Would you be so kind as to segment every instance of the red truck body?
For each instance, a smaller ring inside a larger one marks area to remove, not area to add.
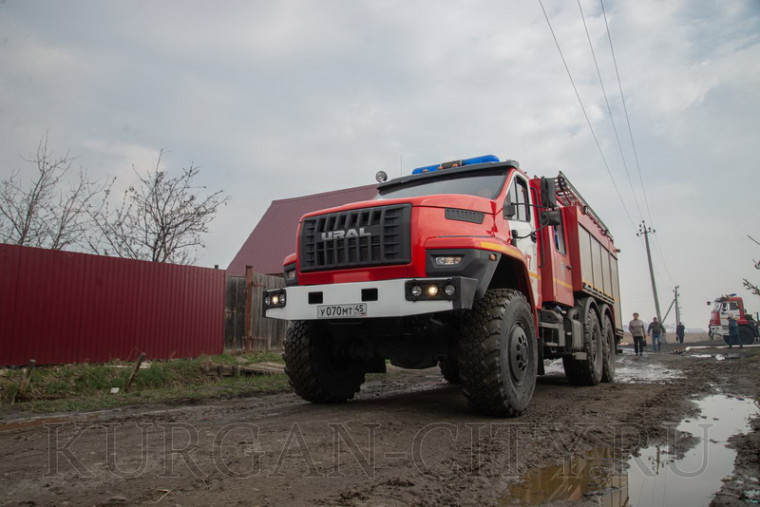
[[[562,358],[569,380],[580,385],[613,380],[616,343],[622,334],[616,248],[608,229],[562,173],[552,178],[529,178],[514,161],[499,162],[493,155],[422,168],[411,175],[378,184],[378,198],[305,214],[298,227],[298,251],[284,260],[286,287],[265,294],[265,316],[293,321],[285,341],[286,370],[297,393],[309,401],[328,402],[349,400],[359,388],[366,372],[384,371],[386,358],[399,367],[426,368],[438,364],[447,380],[462,383],[471,406],[482,413],[516,416],[526,408],[534,390],[536,375],[543,374],[543,360]]]
[[[753,343],[760,337],[757,321],[750,312],[746,311],[743,299],[735,294],[731,294],[717,298],[712,302],[708,301],[707,304],[712,306],[709,323],[709,332],[711,339],[715,337],[721,337],[728,343],[730,342],[729,337],[729,317],[733,317],[738,326],[739,338],[743,344],[749,344]]]

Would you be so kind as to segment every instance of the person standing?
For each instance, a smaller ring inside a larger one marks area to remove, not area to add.
[[[657,317],[653,317],[652,321],[649,325],[647,332],[651,334],[653,351],[658,353],[661,349],[661,337],[663,329],[662,324],[658,321]]]
[[[634,351],[637,356],[642,356],[644,348],[645,342],[644,342],[646,334],[645,323],[639,319],[639,313],[633,313],[633,319],[629,323],[629,330],[633,336],[634,344]]]
[[[683,323],[679,322],[676,328],[676,333],[679,344],[683,344],[684,342],[685,331],[685,327]]]
[[[740,348],[743,348],[743,345],[740,339],[739,334],[739,330],[737,321],[735,320],[733,316],[728,316],[729,340],[729,348],[733,348],[733,344],[738,344]]]

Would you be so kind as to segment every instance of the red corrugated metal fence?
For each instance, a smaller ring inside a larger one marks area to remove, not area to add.
[[[156,263],[0,244],[0,365],[21,365],[34,358],[40,364],[59,364],[73,362],[105,362],[113,359],[134,360],[144,351],[148,359],[167,359],[220,353],[223,348],[225,271],[212,269]]]

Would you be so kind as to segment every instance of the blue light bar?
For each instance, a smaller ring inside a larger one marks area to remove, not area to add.
[[[474,157],[460,160],[456,160],[428,166],[420,167],[413,170],[412,174],[418,174],[456,167],[486,163],[501,162],[495,155],[483,155],[485,156]]]

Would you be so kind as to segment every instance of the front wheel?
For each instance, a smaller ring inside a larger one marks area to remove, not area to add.
[[[535,390],[537,371],[537,344],[533,316],[529,303],[523,294],[515,290],[501,289],[491,289],[475,303],[465,319],[459,349],[459,370],[464,393],[471,407],[482,414],[497,416],[517,416],[527,408]]]
[[[348,401],[358,392],[365,379],[365,366],[363,362],[352,359],[329,332],[326,327],[310,321],[295,321],[288,328],[284,344],[285,372],[288,376],[291,385],[297,394],[305,400],[317,403],[334,403]]]

